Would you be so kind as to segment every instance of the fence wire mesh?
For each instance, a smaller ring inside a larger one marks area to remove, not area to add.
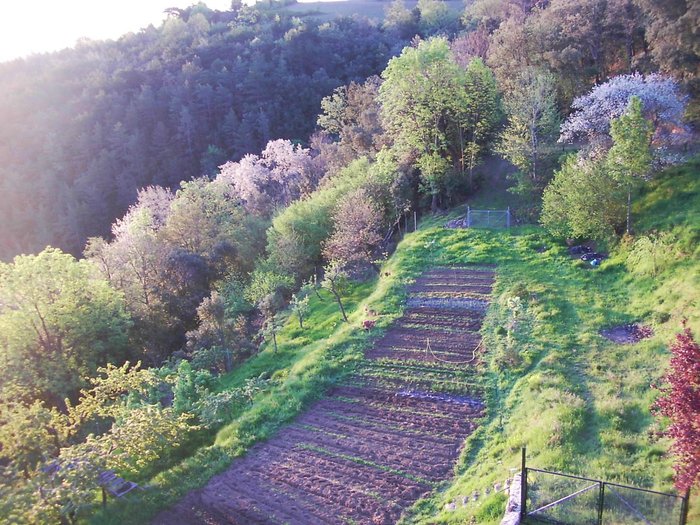
[[[607,484],[604,490],[603,523],[607,525],[629,525],[634,524],[657,525],[679,524],[682,510],[682,498],[673,495],[653,493],[629,487]]]
[[[677,495],[660,493],[643,489],[528,468],[526,472],[527,487],[526,516],[525,523],[548,523],[566,525],[673,525],[682,523],[683,507],[683,498]]]
[[[567,525],[598,525],[599,484],[597,482],[542,472],[528,469],[527,474],[527,523],[549,523]]]
[[[510,210],[477,210],[469,209],[465,218],[465,226],[470,227],[501,228],[506,228],[510,226]]]

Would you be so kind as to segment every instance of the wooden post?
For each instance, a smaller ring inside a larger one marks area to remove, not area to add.
[[[598,525],[602,525],[603,521],[604,500],[605,496],[605,482],[599,482],[599,490],[598,513]]]
[[[507,208],[506,222],[507,228],[510,228],[511,219],[510,212],[510,207]]]
[[[414,233],[417,229],[417,212],[415,211],[413,212],[414,218]]]

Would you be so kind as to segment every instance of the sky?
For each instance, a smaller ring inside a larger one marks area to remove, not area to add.
[[[68,47],[72,47],[79,38],[84,37],[96,40],[100,39],[115,39],[128,32],[135,32],[151,23],[157,26],[165,17],[163,10],[169,7],[178,7],[183,8],[198,2],[195,0],[10,0],[3,2],[0,18],[0,62],[35,53],[55,51]],[[211,9],[226,10],[231,6],[231,0],[204,0]]]

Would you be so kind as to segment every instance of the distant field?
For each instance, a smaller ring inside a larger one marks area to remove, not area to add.
[[[386,10],[391,2],[387,1],[373,0],[342,0],[336,1],[303,2],[284,7],[287,11],[301,15],[314,15],[324,19],[330,19],[339,16],[350,16],[354,14],[362,15],[377,20],[383,20]],[[464,9],[464,2],[461,0],[447,0],[447,3],[452,10],[461,13]],[[410,9],[416,7],[417,1],[411,0],[405,0],[405,6]]]

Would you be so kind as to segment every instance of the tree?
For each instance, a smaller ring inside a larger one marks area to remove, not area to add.
[[[610,123],[610,133],[613,140],[613,145],[607,155],[607,165],[613,177],[627,192],[627,204],[626,233],[631,234],[631,198],[633,189],[640,184],[651,168],[652,158],[650,147],[651,139],[653,132],[653,124],[642,116],[642,102],[638,97],[633,96],[625,113]]]
[[[674,248],[675,242],[674,236],[669,232],[655,232],[638,237],[634,242],[627,259],[627,265],[633,273],[655,277],[661,271],[677,259],[678,254]]]
[[[349,322],[340,296],[346,292],[348,284],[348,276],[342,265],[339,261],[331,261],[324,269],[324,277],[321,286],[332,294],[338,305],[344,321]]]
[[[682,492],[690,489],[700,478],[700,427],[698,423],[700,419],[700,345],[695,341],[692,333],[684,320],[682,333],[677,334],[670,348],[671,354],[670,367],[663,380],[666,385],[658,388],[662,396],[655,402],[653,409],[657,414],[670,418],[671,422],[665,433],[673,439],[672,450],[677,459],[674,466],[676,487]]]
[[[457,114],[457,142],[460,148],[459,156],[461,174],[464,175],[465,167],[469,170],[469,186],[473,189],[473,171],[478,164],[484,151],[491,140],[500,117],[500,108],[498,92],[495,79],[491,71],[480,58],[472,58],[466,66],[462,96],[458,101]]]
[[[450,163],[454,160],[450,155],[450,145],[449,129],[456,119],[459,101],[464,88],[464,74],[451,57],[447,40],[441,37],[420,42],[416,48],[405,47],[400,56],[392,59],[382,74],[384,81],[379,92],[379,99],[382,105],[382,116],[387,132],[393,139],[398,150],[417,159],[413,165],[434,168],[438,167],[437,156]],[[442,174],[432,172],[423,174],[424,186],[432,197],[431,209],[436,210],[441,187],[437,182]]]
[[[571,106],[572,112],[562,125],[559,142],[572,142],[578,140],[584,140],[594,146],[602,145],[608,148],[610,137],[609,133],[611,120],[619,117],[626,111],[633,96],[638,97],[642,104],[645,116],[653,122],[656,130],[655,141],[668,144],[672,137],[679,134],[670,132],[684,129],[683,116],[685,110],[686,98],[680,94],[677,83],[671,78],[658,74],[643,75],[639,73],[629,75],[619,75],[602,84],[595,86],[588,94],[575,98]]]
[[[451,10],[447,3],[442,0],[418,0],[416,9],[420,12],[419,27],[422,35],[426,36],[438,34],[443,34],[450,35],[457,31],[459,27],[459,16],[457,12]]]
[[[246,298],[258,307],[265,318],[263,332],[266,337],[271,337],[274,345],[274,351],[277,352],[278,348],[276,334],[280,327],[276,320],[276,315],[284,305],[284,296],[292,287],[295,281],[289,276],[283,274],[263,263],[256,268],[245,291]]]
[[[141,191],[137,203],[131,206],[123,218],[115,222],[112,229],[114,239],[109,243],[100,238],[89,239],[85,252],[86,258],[96,264],[104,278],[108,279],[111,285],[123,294],[134,324],[131,334],[131,342],[136,352],[156,366],[177,344],[176,322],[159,292],[163,286],[165,272],[172,249],[163,238],[162,231],[167,222],[173,197],[172,193],[162,188],[151,187]]]
[[[69,432],[69,424],[66,416],[54,408],[48,408],[42,400],[36,400],[26,405],[16,400],[2,399],[0,403],[0,457],[5,462],[12,462],[14,466],[23,472],[26,477],[42,463],[48,459],[57,455],[61,447],[65,445]]]
[[[260,156],[250,154],[246,155],[238,162],[229,162],[222,166],[217,181],[229,186],[232,190],[232,203],[240,200],[247,211],[264,218],[270,217],[276,209],[287,206],[295,200],[314,190],[322,175],[313,161],[309,150],[293,145],[289,140],[275,140],[269,142]]]
[[[696,29],[700,24],[700,11],[695,3],[682,0],[668,0],[661,2],[650,0],[635,0],[636,4],[640,6],[647,18],[648,22],[645,28],[645,36],[651,48],[651,53],[655,61],[665,73],[689,80],[693,83],[696,90],[700,71],[697,58],[700,53],[700,45],[695,33]]]
[[[340,156],[349,159],[355,159],[361,156],[367,156],[373,158],[382,147],[384,140],[384,132],[380,117],[380,106],[377,99],[381,82],[379,77],[374,76],[367,79],[363,84],[353,83],[338,88],[329,96],[322,99],[321,104],[323,112],[317,119],[318,125],[331,135],[339,138]]]
[[[574,155],[569,155],[544,191],[542,199],[542,211],[540,219],[543,226],[554,236],[569,238],[590,238],[602,240],[611,238],[624,221],[624,193],[619,186],[607,173],[603,162],[590,159],[581,159]]]
[[[244,347],[241,325],[238,320],[240,315],[249,310],[250,306],[243,300],[242,286],[235,282],[227,285],[223,294],[214,289],[209,296],[203,299],[197,309],[198,325],[195,330],[187,332],[187,351],[199,362],[205,360],[203,353],[208,353],[211,358],[214,371],[222,373],[230,371],[233,365],[233,357]]]
[[[6,401],[9,397],[29,403],[36,399],[46,400],[52,406],[62,407],[64,398],[76,395],[78,390],[96,371],[98,367],[109,361],[119,362],[126,357],[128,331],[130,323],[122,296],[111,288],[105,280],[98,277],[96,270],[88,261],[77,261],[71,256],[51,247],[36,255],[16,257],[11,264],[0,265],[0,352],[3,363],[0,369],[0,384],[4,384],[1,398]]]
[[[304,328],[303,321],[309,310],[309,291],[303,288],[292,296],[291,303],[290,303],[292,311],[298,318],[300,330]]]
[[[364,188],[359,188],[345,197],[337,207],[333,217],[334,231],[330,238],[324,243],[324,255],[327,260],[339,260],[345,265],[351,264],[364,265],[373,263],[383,239],[381,232],[383,217],[378,207],[369,196]]]
[[[556,107],[556,97],[555,78],[550,73],[534,69],[526,69],[518,78],[516,88],[509,92],[505,99],[505,105],[508,118],[508,125],[501,135],[497,151],[519,169],[516,175],[517,184],[513,191],[522,194],[539,193],[546,182],[546,176],[553,153],[552,142],[559,125],[558,113]]]
[[[401,39],[408,40],[418,33],[418,25],[419,13],[413,10],[409,10],[406,6],[404,0],[394,0],[384,9],[385,13],[383,25],[384,29],[394,33]]]

